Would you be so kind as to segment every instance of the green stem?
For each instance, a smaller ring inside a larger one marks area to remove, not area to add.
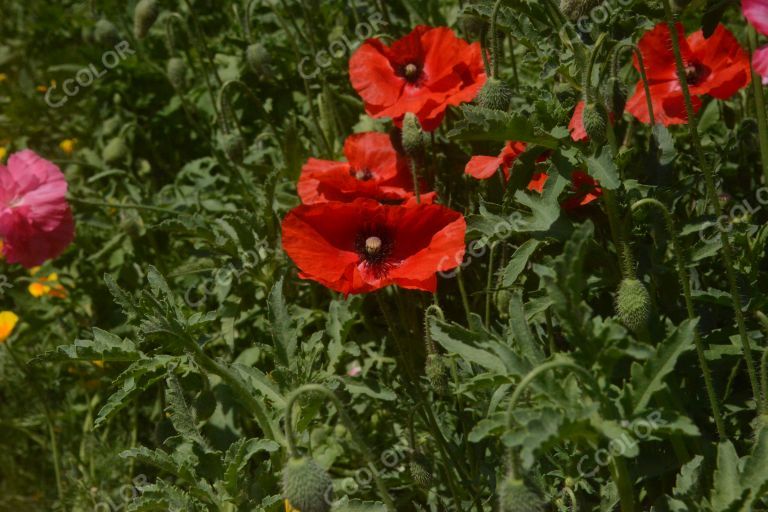
[[[52,414],[45,395],[38,384],[38,380],[33,377],[22,363],[15,352],[12,348],[11,340],[7,340],[5,344],[7,350],[12,359],[24,376],[29,382],[33,393],[36,394],[44,412],[51,446],[51,451],[53,466],[57,489],[59,503],[63,505],[64,495],[63,483],[61,475],[60,457],[57,439]]]
[[[617,487],[619,493],[621,512],[635,512],[635,502],[633,488],[633,483],[630,478],[625,462],[621,456],[616,456],[612,458],[610,469],[612,476]]]
[[[498,40],[497,22],[502,0],[497,0],[495,2],[490,20],[490,34],[492,58],[492,78],[499,78],[500,60],[501,47]]]
[[[706,187],[711,208],[714,210],[716,218],[720,218],[722,214],[722,207],[720,203],[715,183],[715,173],[709,164],[701,144],[697,128],[697,119],[687,81],[684,64],[670,0],[663,0],[664,7],[671,38],[678,76],[682,89],[688,120],[688,126],[693,145],[698,157],[700,167],[704,174]],[[758,412],[762,412],[762,404],[758,379],[741,303],[736,278],[733,250],[727,231],[720,229],[723,257],[726,272],[729,283],[731,297],[745,360],[754,398]]]
[[[487,330],[490,326],[491,306],[491,299],[492,295],[491,291],[493,286],[493,281],[495,258],[495,254],[496,244],[492,244],[489,250],[489,259],[485,295],[485,326]]]
[[[595,62],[600,52],[602,45],[607,37],[607,33],[602,33],[598,38],[594,44],[589,59],[588,64],[583,77],[583,88],[585,103],[588,104],[595,100],[591,83],[592,83],[592,76]]]
[[[313,392],[320,393],[333,402],[342,422],[349,432],[354,442],[362,454],[375,482],[380,496],[389,512],[395,512],[396,508],[386,486],[375,465],[373,456],[368,447],[359,436],[340,399],[332,392],[322,385],[314,384],[307,384],[294,391],[288,398],[286,405],[285,436],[288,448],[292,457],[299,457],[299,453],[296,445],[293,427],[293,406],[296,400],[303,394]]]
[[[761,360],[761,383],[763,399],[763,412],[768,411],[768,348],[764,348]],[[762,325],[765,332],[766,339],[768,337],[768,317],[759,310],[755,314]]]
[[[748,37],[749,41],[751,78],[755,97],[755,104],[757,112],[757,121],[759,133],[759,144],[760,148],[762,169],[765,183],[768,184],[768,122],[766,119],[766,106],[763,86],[762,81],[762,76],[755,71],[751,56],[753,55],[757,45],[757,34],[754,27],[750,27]]]
[[[639,71],[644,89],[646,100],[646,104],[649,114],[649,121],[652,128],[656,123],[651,96],[650,83],[649,83],[642,53],[636,45],[629,43],[622,43],[617,46],[616,51],[617,55],[623,48],[631,48],[638,62]]]
[[[463,275],[463,271],[459,266],[456,276],[461,298],[467,321],[467,326],[471,325],[471,310],[465,285]]]
[[[416,203],[419,204],[421,203],[420,197],[419,176],[419,165],[417,161],[417,157],[415,156],[410,159],[411,160],[410,164],[412,176],[414,194],[416,199]]]
[[[668,208],[658,200],[651,198],[645,198],[634,203],[631,208],[633,211],[646,206],[652,206],[658,209],[663,215],[675,256],[678,279],[682,289],[688,318],[692,320],[696,318],[690,287],[690,278],[687,272],[683,248],[678,236],[677,226]],[[707,393],[720,440],[726,440],[728,437],[714,385],[710,368],[705,356],[705,348],[697,327],[694,333],[694,341]]]

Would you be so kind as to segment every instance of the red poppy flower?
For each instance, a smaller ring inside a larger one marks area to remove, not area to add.
[[[735,38],[724,26],[719,25],[710,38],[704,39],[702,31],[695,32],[686,39],[682,25],[678,23],[677,28],[682,54],[686,67],[686,76],[692,97],[694,108],[698,111],[702,104],[700,96],[708,95],[720,99],[727,99],[750,82],[749,58]],[[651,98],[656,122],[666,125],[687,123],[687,118],[682,91],[677,74],[670,32],[666,23],[661,23],[644,34],[638,45],[642,53],[650,86]],[[642,122],[650,123],[643,84],[639,81],[634,94],[627,104],[626,110]],[[639,71],[639,63],[635,57],[634,64]]]
[[[411,207],[384,205],[366,198],[349,203],[333,202],[299,206],[288,213],[282,224],[283,248],[300,270],[300,278],[313,280],[344,294],[366,293],[393,284],[406,288],[435,292],[437,283],[436,273],[456,268],[462,261],[465,250],[466,223],[462,214],[439,205],[420,204]]]
[[[446,27],[432,28],[418,25],[410,34],[388,46],[377,39],[369,39],[356,50],[349,61],[351,84],[362,97],[367,113],[375,118],[390,117],[400,127],[404,115],[410,111],[416,114],[424,130],[433,131],[440,124],[448,106],[472,101],[485,83],[486,77],[479,43],[469,43],[456,37],[452,30]]]
[[[524,142],[508,141],[501,152],[497,157],[485,156],[473,156],[465,167],[465,173],[477,179],[485,180],[492,177],[500,167],[507,181],[510,177],[510,170],[515,161],[526,149],[527,145]],[[533,190],[541,192],[546,178],[542,181],[541,175],[547,176],[545,173],[535,173],[531,181],[528,186],[528,190]],[[541,162],[545,160],[549,157],[549,152],[543,154],[538,158],[537,162]]]
[[[577,169],[571,176],[572,185],[574,192],[560,204],[565,210],[570,211],[577,209],[594,201],[602,195],[602,190],[598,182],[586,173]],[[527,188],[542,193],[549,175],[545,173],[536,173]]]
[[[409,169],[407,159],[398,154],[392,145],[390,137],[385,133],[368,132],[352,135],[345,140],[344,153],[348,162],[330,161],[310,158],[303,167],[298,183],[298,194],[305,205],[333,201],[349,202],[359,198],[369,198],[389,203],[402,203],[414,198],[412,176]],[[434,202],[435,192],[420,194],[420,201],[426,203]]]

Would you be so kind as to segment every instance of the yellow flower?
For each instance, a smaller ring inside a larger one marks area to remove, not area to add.
[[[285,512],[301,512],[297,509],[292,507],[290,503],[286,498],[284,501],[285,508]]]
[[[4,160],[7,154],[7,148],[5,147],[0,147],[0,161]]]
[[[68,156],[72,154],[74,150],[75,146],[77,142],[77,139],[63,139],[59,144],[60,149]]]
[[[1,83],[7,80],[7,74],[3,73],[0,73],[0,83]]]
[[[52,273],[47,277],[39,277],[27,287],[29,292],[33,297],[49,296],[59,298],[67,298],[67,291],[58,281],[58,277],[57,273]],[[29,271],[34,275],[40,267],[35,267]]]
[[[41,93],[45,93],[47,92],[49,87],[54,87],[56,86],[56,82],[55,80],[51,80],[49,86],[44,85],[40,85],[36,86],[36,90]]]
[[[16,325],[19,319],[17,315],[10,311],[2,311],[0,314],[0,343],[5,342],[12,332]]]

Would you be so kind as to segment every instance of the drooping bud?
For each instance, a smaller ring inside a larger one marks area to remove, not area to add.
[[[185,61],[180,57],[173,57],[168,60],[166,69],[168,78],[173,87],[177,90],[183,90],[186,85],[186,70],[187,70]]]
[[[431,488],[433,483],[433,476],[428,467],[428,459],[418,452],[408,464],[408,469],[412,479],[417,486],[426,490]]]
[[[220,146],[229,159],[238,164],[242,163],[245,151],[245,145],[241,136],[237,132],[225,133],[220,136]]]
[[[574,22],[578,20],[583,16],[588,15],[590,10],[596,7],[602,3],[602,0],[560,0],[560,10],[567,18]]]
[[[255,73],[262,74],[266,74],[269,68],[270,62],[270,54],[264,45],[260,43],[255,43],[248,46],[246,50],[246,61],[251,70]]]
[[[102,149],[102,158],[105,162],[111,164],[123,160],[128,153],[128,148],[123,137],[118,135],[110,140],[106,146]]]
[[[512,91],[505,81],[492,77],[486,80],[486,82],[478,94],[477,99],[478,105],[485,108],[496,110],[507,111],[509,107],[512,97]]]
[[[608,124],[608,115],[605,106],[600,102],[587,102],[583,111],[583,122],[585,130],[590,139],[598,143],[603,143],[606,139],[606,132]]]
[[[98,20],[94,26],[93,37],[98,44],[106,46],[109,45],[113,45],[117,43],[119,39],[118,31],[115,25],[110,21],[104,18]]]
[[[313,459],[306,457],[292,457],[284,467],[282,476],[283,496],[289,502],[291,506],[303,512],[327,512],[331,509],[332,494],[332,480],[326,471]]]
[[[155,22],[159,13],[159,9],[156,0],[140,0],[135,9],[134,14],[134,34],[137,39],[143,39],[148,33],[150,29]]]
[[[500,485],[498,491],[499,503],[501,512],[544,512],[546,504],[540,493],[530,487],[523,480],[518,479],[509,474]]]
[[[636,279],[628,278],[624,278],[620,284],[616,300],[616,310],[619,320],[628,328],[632,330],[637,330],[644,326],[648,319],[650,311],[650,295],[643,283]]]
[[[405,153],[411,156],[417,155],[423,147],[424,143],[424,136],[422,128],[416,115],[410,112],[405,114],[402,125],[402,145]]]
[[[603,95],[606,100],[606,105],[609,111],[610,112],[617,116],[621,116],[625,109],[627,98],[627,89],[623,82],[616,77],[611,77],[606,82],[604,86]]]
[[[429,354],[427,357],[425,367],[425,372],[427,379],[435,393],[439,395],[443,395],[446,394],[448,386],[447,384],[448,370],[444,356],[437,354]]]

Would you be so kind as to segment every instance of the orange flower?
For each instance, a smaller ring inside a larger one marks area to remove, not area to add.
[[[68,157],[74,152],[75,146],[77,142],[77,139],[64,139],[59,143],[59,147]]]
[[[0,314],[0,343],[5,342],[12,332],[16,325],[19,319],[17,315],[10,311],[2,311]]]
[[[28,286],[28,290],[31,295],[35,297],[49,296],[59,298],[67,298],[67,291],[58,281],[58,277],[57,273],[52,273],[45,277],[40,277],[38,278]],[[34,275],[38,269],[36,267],[31,273]]]

